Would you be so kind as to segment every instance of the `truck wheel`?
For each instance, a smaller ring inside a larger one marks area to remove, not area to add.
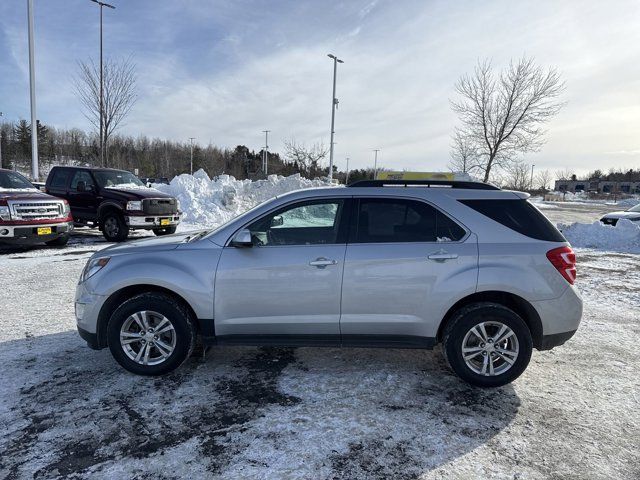
[[[70,237],[69,234],[64,234],[55,239],[45,242],[45,244],[49,246],[60,247],[66,246],[68,242]]]
[[[167,235],[175,233],[177,228],[176,226],[170,226],[172,227],[158,228],[153,229],[154,234],[157,236]]]
[[[160,375],[168,373],[181,366],[192,353],[196,340],[196,328],[187,307],[181,302],[170,296],[160,293],[150,292],[137,295],[121,304],[112,314],[107,327],[107,341],[110,351],[117,362],[128,371],[141,375]]]
[[[443,350],[448,363],[457,375],[467,382],[477,387],[498,387],[511,382],[521,375],[528,366],[532,352],[532,338],[529,328],[520,316],[505,306],[496,303],[484,302],[466,306],[457,312],[446,326],[443,338]]]
[[[129,232],[129,227],[125,222],[123,217],[120,213],[110,212],[103,217],[101,224],[103,235],[107,241],[114,242],[120,242],[126,240]]]

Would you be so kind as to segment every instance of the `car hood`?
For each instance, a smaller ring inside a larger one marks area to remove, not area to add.
[[[124,188],[106,187],[102,189],[103,194],[111,194],[128,200],[131,199],[136,199],[134,200],[149,198],[173,198],[172,196],[153,188],[144,187],[134,188]]]
[[[42,192],[36,189],[24,189],[16,190],[0,189],[0,202],[5,202],[8,200],[52,200],[57,198]]]
[[[93,257],[106,256],[116,254],[142,253],[150,251],[162,251],[173,250],[179,246],[187,243],[198,235],[202,231],[191,231],[182,233],[157,237],[148,237],[113,245],[97,252]]]
[[[611,212],[607,214],[602,218],[606,218],[621,219],[623,218],[636,220],[634,219],[640,219],[640,212],[620,211],[614,211],[616,212]]]

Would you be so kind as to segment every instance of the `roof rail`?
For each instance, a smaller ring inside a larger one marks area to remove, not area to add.
[[[428,180],[360,180],[347,185],[349,187],[373,187],[396,186],[425,186],[429,187],[434,186],[438,186],[465,189],[488,190],[499,190],[501,189],[491,184],[469,181]]]

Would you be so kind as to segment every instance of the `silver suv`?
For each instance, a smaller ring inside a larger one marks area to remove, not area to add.
[[[451,368],[463,379],[477,386],[494,387],[513,381],[527,368],[533,348],[545,350],[564,343],[575,333],[582,315],[582,301],[575,287],[575,255],[563,236],[527,199],[527,194],[501,190],[486,184],[470,182],[364,181],[345,188],[308,189],[282,195],[260,205],[215,230],[139,240],[98,251],[87,263],[77,287],[75,304],[79,334],[94,348],[109,347],[115,359],[126,369],[137,374],[158,375],[174,370],[190,356],[198,335],[205,344],[236,345],[431,348],[440,343]]]

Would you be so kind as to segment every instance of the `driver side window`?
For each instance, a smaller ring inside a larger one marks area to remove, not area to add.
[[[76,172],[72,180],[70,188],[77,191],[77,184],[81,181],[85,182],[87,188],[93,188],[93,181],[91,175],[86,171],[81,170]]]
[[[343,214],[344,200],[339,199],[300,202],[280,209],[265,216],[248,226],[251,233],[253,244],[258,246],[333,244],[338,243],[338,235],[341,221]]]

